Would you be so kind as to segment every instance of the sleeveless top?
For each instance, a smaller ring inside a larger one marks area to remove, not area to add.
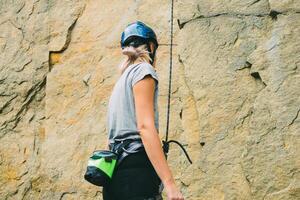
[[[136,115],[134,99],[133,90],[133,85],[144,78],[147,75],[151,75],[155,80],[154,103],[155,125],[158,133],[159,131],[159,119],[157,102],[158,94],[158,76],[155,70],[152,65],[146,62],[140,62],[142,63],[132,64],[127,67],[114,86],[112,93],[109,100],[107,114],[107,126],[109,142],[111,144],[120,141],[128,139],[140,139],[139,132],[137,128]]]

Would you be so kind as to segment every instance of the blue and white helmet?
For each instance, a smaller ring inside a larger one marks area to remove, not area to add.
[[[155,44],[155,48],[156,50],[158,46],[157,37],[154,31],[148,26],[144,23],[140,21],[136,21],[136,22],[131,23],[126,27],[121,36],[121,48],[123,48],[128,45],[129,42],[130,44],[130,40],[137,37],[144,39],[148,42],[151,41]]]

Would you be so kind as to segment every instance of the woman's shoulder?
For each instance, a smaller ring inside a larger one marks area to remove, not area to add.
[[[131,77],[132,81],[132,85],[133,85],[137,82],[142,79],[147,75],[150,75],[156,80],[157,84],[159,80],[158,75],[155,70],[153,66],[150,64],[146,62],[142,62],[138,64],[132,71]]]
[[[135,65],[137,66],[133,67],[133,71],[135,72],[146,71],[151,71],[151,72],[156,74],[156,69],[149,63],[144,61],[142,62],[141,62]]]

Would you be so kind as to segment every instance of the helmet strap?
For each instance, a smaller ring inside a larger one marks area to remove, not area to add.
[[[151,62],[151,66],[154,62],[156,51],[156,50],[155,48],[153,53],[150,53],[150,56],[152,60]]]
[[[154,62],[154,60],[156,51],[155,47],[153,53],[151,52],[150,43],[147,43],[147,49],[149,53],[149,55],[152,60],[153,61],[150,61],[151,66]]]

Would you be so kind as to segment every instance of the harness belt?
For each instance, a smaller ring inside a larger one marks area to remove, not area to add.
[[[128,139],[116,141],[114,143],[110,143],[109,146],[110,150],[117,154],[118,156],[117,166],[121,163],[124,158],[130,154],[139,152],[142,149],[144,149],[144,147],[141,139],[139,138],[137,139]],[[170,140],[168,141],[163,141],[163,150],[166,157],[167,159],[167,155],[169,151],[169,145],[170,143],[174,143],[178,145],[183,151],[189,162],[192,164],[192,162],[190,158],[183,145],[179,142],[175,140]]]
[[[109,149],[114,152],[118,155],[117,164],[117,166],[119,166],[123,159],[130,154],[139,152],[144,147],[141,139],[137,138],[139,139],[128,139],[117,141],[115,139],[115,142],[109,144]]]

